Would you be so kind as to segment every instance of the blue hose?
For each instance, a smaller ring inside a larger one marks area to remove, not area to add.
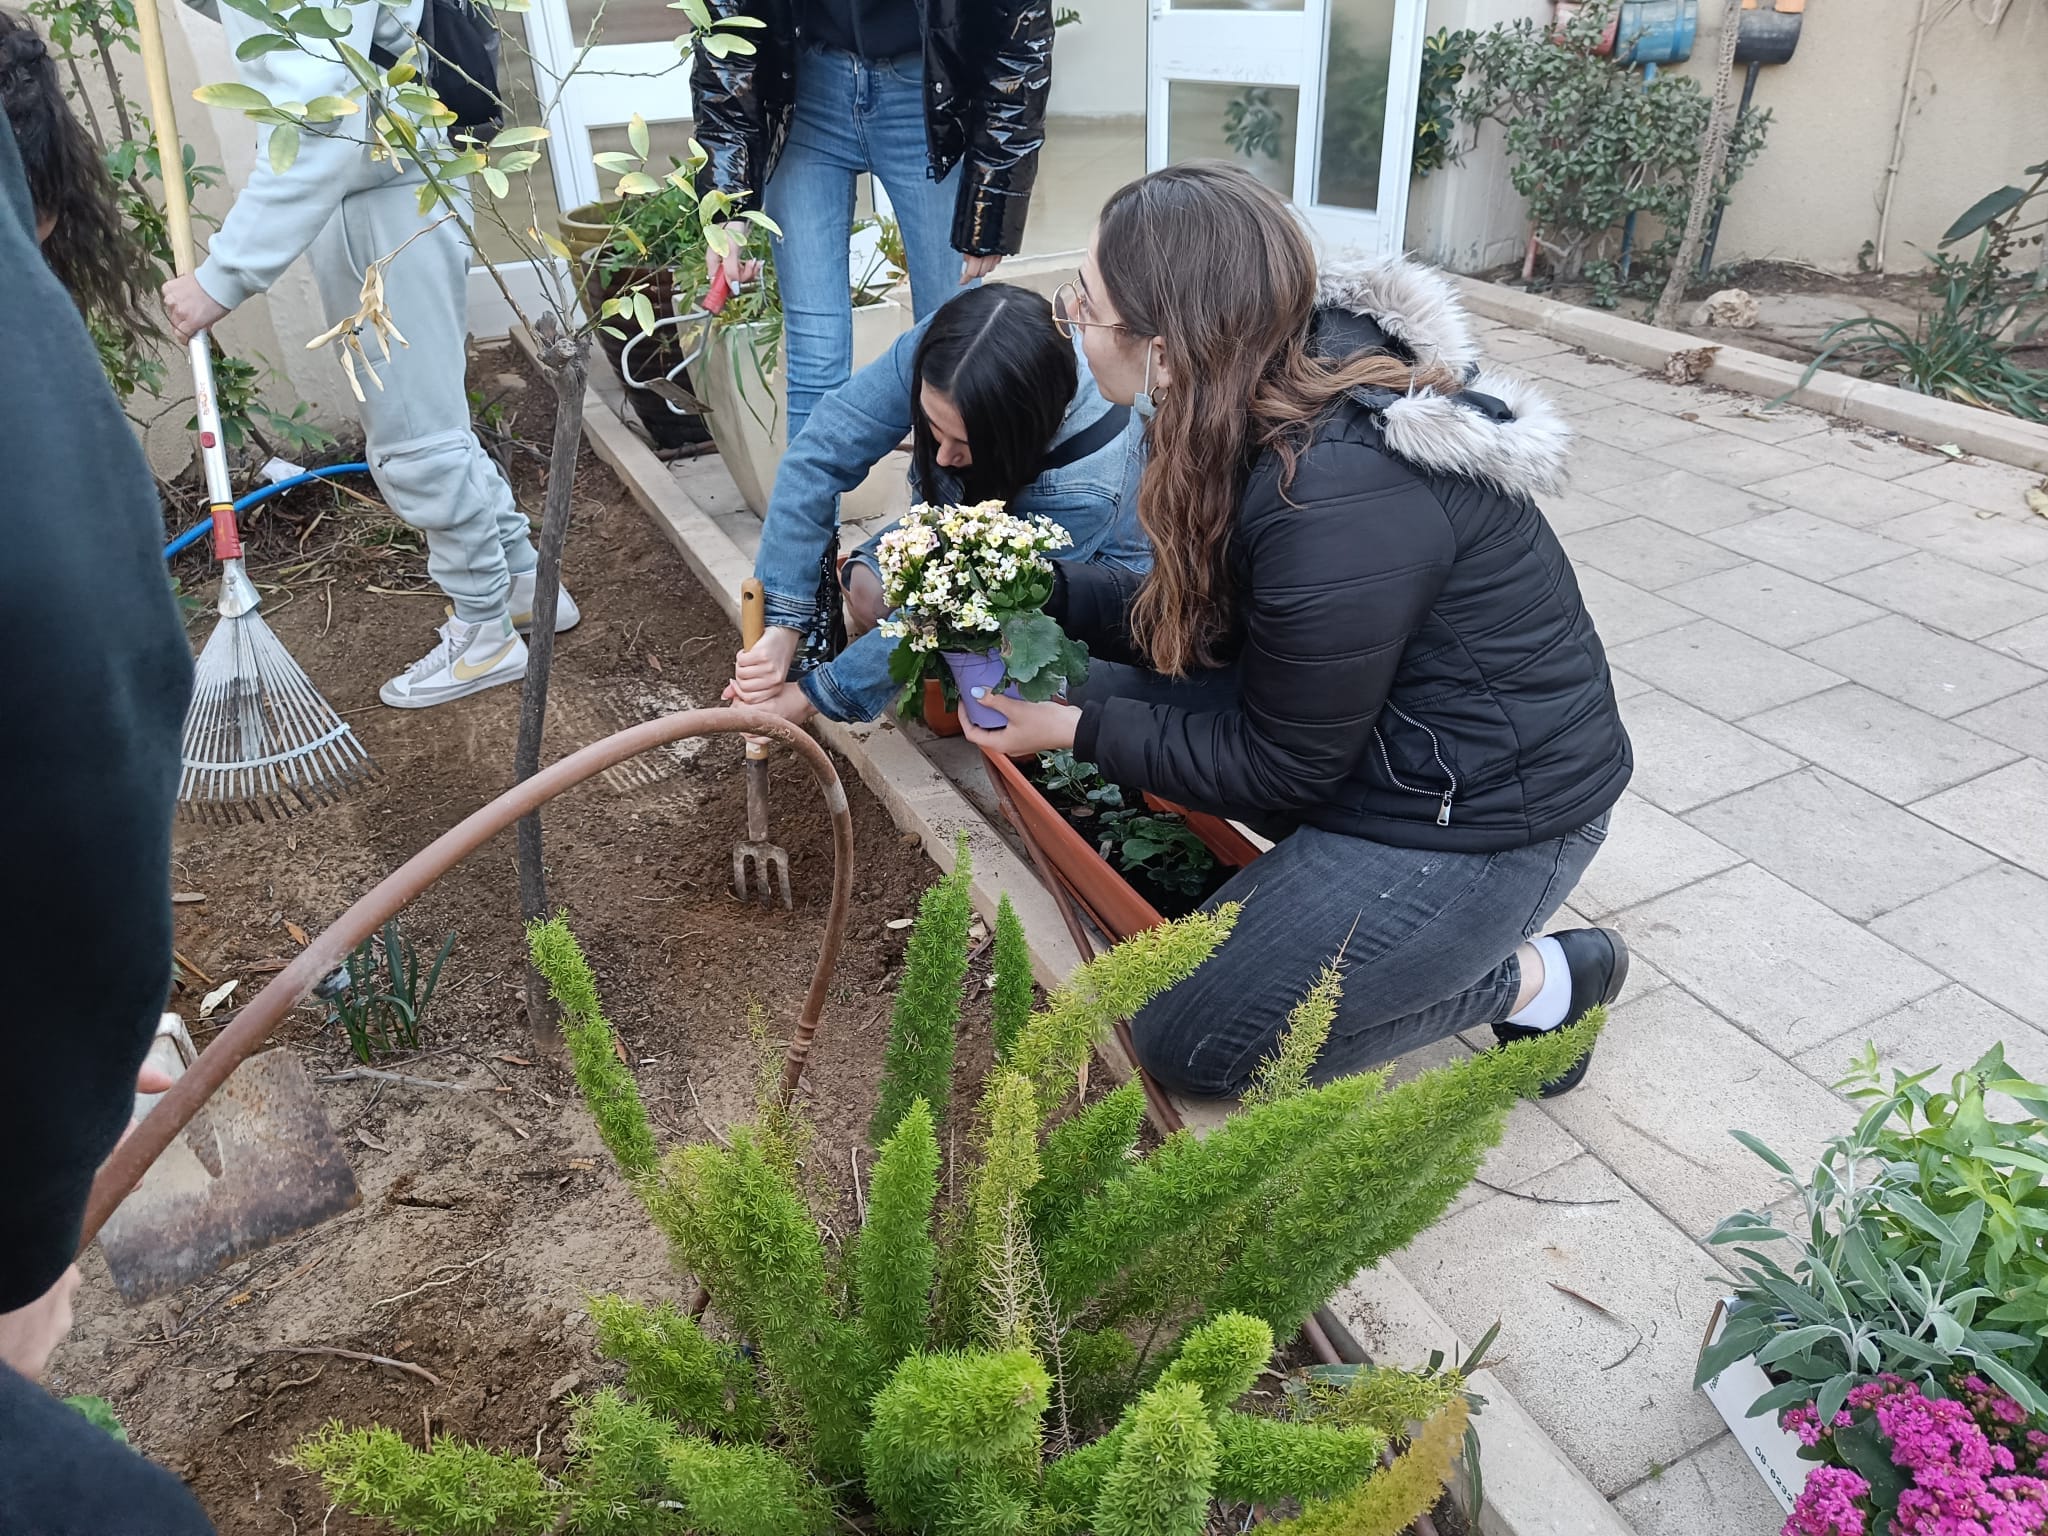
[[[234,502],[234,510],[239,513],[285,491],[312,481],[349,473],[369,473],[368,463],[356,462],[321,467],[257,489]],[[180,534],[164,547],[163,557],[168,560],[192,545],[210,531],[213,519],[209,517]]]

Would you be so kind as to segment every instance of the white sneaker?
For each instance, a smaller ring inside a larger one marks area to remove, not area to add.
[[[512,623],[522,635],[531,631],[536,579],[535,571],[512,576],[509,598]],[[580,611],[565,585],[558,588],[555,632],[559,634],[572,629],[580,622]]]
[[[472,624],[451,616],[439,629],[440,641],[433,650],[382,686],[379,697],[387,705],[398,708],[427,708],[523,678],[527,662],[527,650],[523,640],[505,618]]]

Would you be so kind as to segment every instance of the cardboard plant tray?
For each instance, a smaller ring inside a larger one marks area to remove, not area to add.
[[[1800,1458],[1801,1443],[1796,1435],[1781,1428],[1775,1412],[1749,1418],[1748,1408],[1775,1384],[1753,1357],[1746,1357],[1707,1382],[1701,1389],[1713,1404],[1754,1468],[1789,1514],[1814,1463]],[[1702,1353],[1717,1342],[1726,1324],[1727,1300],[1716,1304],[1702,1346]]]

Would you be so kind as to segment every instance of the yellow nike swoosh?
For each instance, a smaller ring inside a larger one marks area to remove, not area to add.
[[[450,669],[457,681],[465,682],[474,680],[498,665],[518,642],[517,634],[508,640],[487,660],[473,664],[466,659],[458,659]]]

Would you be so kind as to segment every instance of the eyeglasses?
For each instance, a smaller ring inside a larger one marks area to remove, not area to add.
[[[1053,318],[1055,326],[1061,336],[1071,340],[1079,329],[1101,328],[1125,332],[1128,327],[1116,322],[1103,322],[1088,318],[1090,307],[1086,294],[1074,281],[1067,281],[1057,289],[1053,297]]]

